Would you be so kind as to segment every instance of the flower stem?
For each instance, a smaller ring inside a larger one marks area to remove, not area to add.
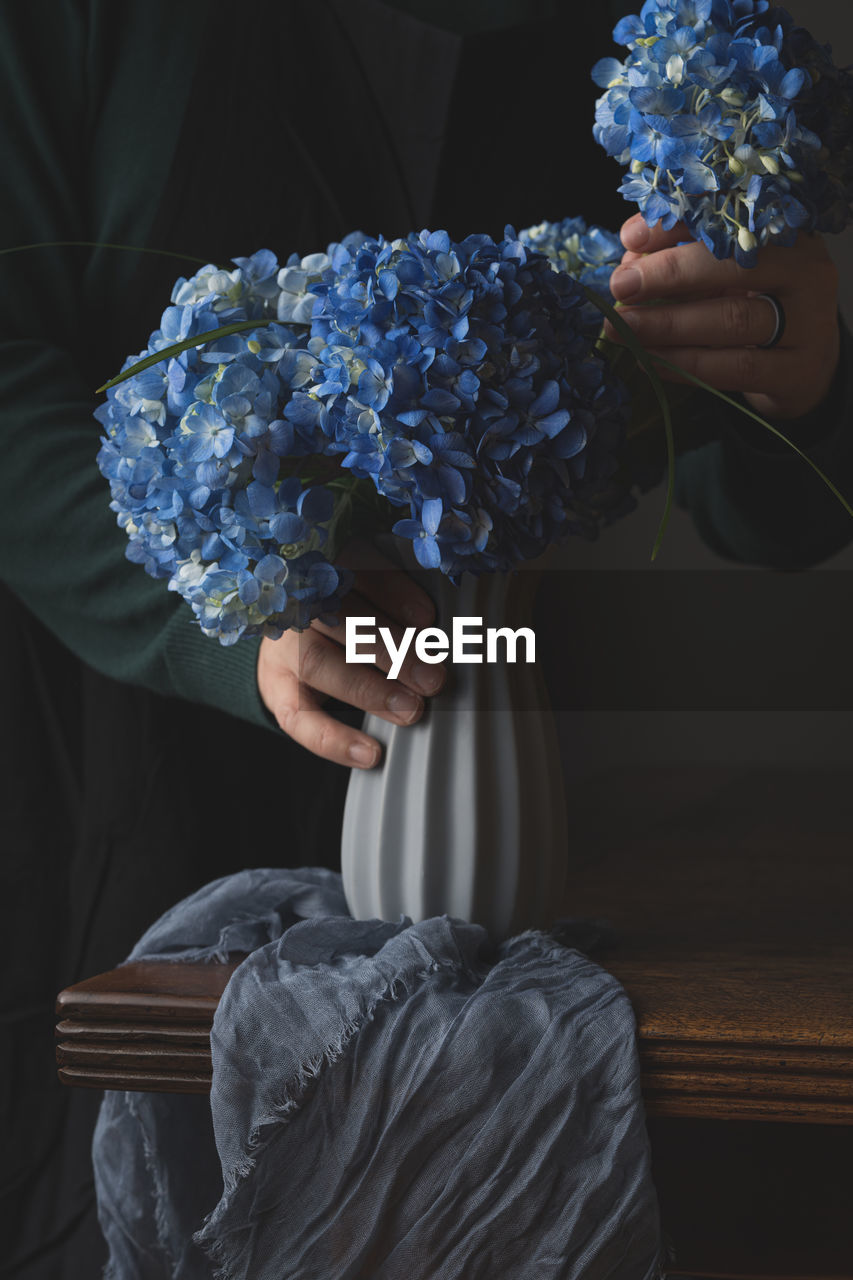
[[[266,327],[275,322],[271,319],[265,320],[260,319],[238,322],[205,332],[169,346],[138,361],[96,389],[96,394],[100,394],[135,376],[146,369],[178,355],[187,350],[201,346],[210,340],[249,330]]]
[[[179,252],[151,248],[143,246],[127,245],[108,242],[81,240],[58,240],[56,241],[36,242],[0,249],[1,256],[42,248],[65,247],[79,247],[102,248],[130,252],[142,253],[173,258],[202,265],[220,265],[211,264],[210,260]]]
[[[639,342],[633,332],[614,308],[599,295],[586,288],[586,296],[611,322],[648,375],[660,402],[667,445],[668,481],[665,509],[652,554],[652,560],[656,557],[671,510],[674,482],[675,453],[670,414],[666,393],[654,369],[655,365],[674,373],[680,378],[709,393],[758,423],[784,443],[806,462],[839,501],[849,515],[853,518],[853,507],[815,462],[779,429],[745,406],[664,357],[647,352]]]
[[[652,562],[657,557],[671,513],[675,483],[675,448],[670,409],[666,391],[654,367],[650,356],[639,342],[630,327],[619,315],[616,309],[590,289],[584,289],[586,296],[610,321],[646,372],[659,403],[664,427],[667,455],[667,488],[663,515],[659,525],[651,555]]]

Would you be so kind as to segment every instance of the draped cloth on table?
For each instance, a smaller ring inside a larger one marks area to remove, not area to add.
[[[213,1082],[210,1100],[179,1095],[107,1093],[93,1144],[99,1212],[112,1257],[106,1275],[115,1280],[191,1280],[219,1275],[235,1280],[553,1280],[650,1280],[660,1274],[661,1243],[641,1097],[633,1011],[620,984],[580,952],[532,931],[494,948],[480,927],[442,917],[416,924],[353,920],[347,915],[339,877],[330,870],[251,870],[216,881],[176,906],[146,933],[129,958],[218,959],[233,951],[251,951],[229,982],[215,1017],[212,1036]]]

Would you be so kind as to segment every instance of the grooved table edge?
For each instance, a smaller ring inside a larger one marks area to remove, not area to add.
[[[58,1076],[61,1083],[72,1086],[102,1090],[141,1092],[160,1092],[198,1094],[210,1093],[211,1075],[199,1072],[181,1072],[148,1074],[143,1071],[113,1070],[108,1075],[93,1068],[71,1067],[59,1067]]]

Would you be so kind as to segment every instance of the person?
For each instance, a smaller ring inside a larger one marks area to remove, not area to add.
[[[100,1251],[86,1151],[98,1097],[55,1085],[52,1004],[58,989],[119,962],[152,919],[202,883],[247,865],[334,865],[347,766],[374,768],[379,748],[357,726],[362,709],[412,724],[435,691],[410,664],[392,683],[379,671],[345,667],[339,632],[317,623],[305,634],[223,648],[201,636],[184,604],[128,561],[94,462],[99,440],[93,392],[156,325],[176,275],[194,264],[142,253],[61,245],[0,259],[0,426],[4,447],[0,505],[4,778],[5,1030],[2,1048],[6,1275],[38,1280],[93,1274]],[[142,246],[221,262],[263,246],[308,253],[358,227],[394,235],[420,226],[444,226],[455,236],[580,212],[590,221],[614,227],[624,218],[616,168],[589,137],[593,97],[585,63],[609,48],[613,13],[527,0],[460,6],[437,0],[259,0],[239,26],[224,0],[147,1],[36,0],[0,9],[0,160],[8,182],[0,214],[0,247],[73,240]],[[783,300],[788,320],[784,348],[758,355],[771,330],[767,302],[743,297],[759,283],[654,233],[640,245],[635,218],[625,228],[626,272],[642,273],[631,303],[662,296],[670,305],[630,317],[638,335],[781,417],[804,445],[814,441],[841,488],[852,473],[851,441],[843,423],[850,392],[837,341],[835,286],[821,242],[809,238],[761,267],[760,289]],[[723,553],[768,562],[824,555],[851,533],[798,459],[757,446],[749,430],[727,417],[724,436],[682,463],[682,497]],[[370,574],[375,552],[355,548],[356,586],[397,624],[431,617],[431,604],[404,576]],[[814,529],[788,528],[791,494],[812,505]]]

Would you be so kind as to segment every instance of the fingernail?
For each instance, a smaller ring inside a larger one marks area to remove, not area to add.
[[[411,681],[423,694],[428,695],[434,694],[444,684],[445,674],[442,668],[417,662],[412,667],[410,677]]]
[[[391,693],[386,700],[386,708],[390,714],[403,723],[410,723],[421,709],[422,703],[420,698],[404,689],[400,689]]]
[[[642,284],[642,277],[640,271],[632,267],[618,268],[610,278],[610,288],[613,295],[618,301],[623,301],[639,292]]]
[[[641,249],[645,246],[649,239],[650,232],[648,227],[644,221],[640,220],[625,228],[621,238],[626,248],[636,251]]]
[[[348,751],[348,758],[356,765],[362,767],[371,767],[377,763],[379,756],[379,749],[377,745],[363,740],[357,740],[350,744]]]

